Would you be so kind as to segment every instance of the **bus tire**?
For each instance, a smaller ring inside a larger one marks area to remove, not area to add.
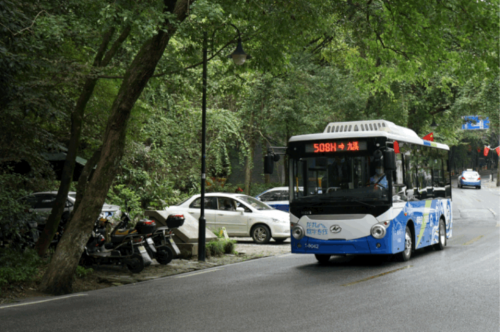
[[[440,219],[439,224],[439,230],[438,243],[434,245],[434,248],[437,250],[442,250],[445,248],[446,244],[446,228],[445,223],[443,219]]]
[[[323,254],[315,254],[315,258],[316,258],[319,264],[325,264],[329,262],[331,255]]]
[[[397,260],[403,262],[408,261],[411,257],[413,246],[412,232],[411,231],[409,226],[406,226],[405,237],[405,246],[403,251],[397,254],[396,255]]]

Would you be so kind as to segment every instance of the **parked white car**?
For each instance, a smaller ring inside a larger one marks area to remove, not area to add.
[[[288,213],[274,209],[262,202],[252,197],[243,194],[221,193],[207,193],[205,196],[205,217],[208,228],[215,232],[224,226],[229,236],[240,237],[246,237],[251,236],[256,243],[262,244],[268,243],[272,237],[276,242],[281,243],[290,237],[290,226]],[[166,208],[167,211],[171,210],[176,212],[185,211],[197,219],[199,219],[200,215],[201,199],[200,195],[195,195],[178,205]]]

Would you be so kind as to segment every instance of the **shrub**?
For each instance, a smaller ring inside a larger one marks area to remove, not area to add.
[[[235,252],[235,247],[236,241],[234,240],[225,240],[224,247],[224,253],[227,254],[234,254]]]
[[[94,270],[91,268],[86,268],[82,266],[78,265],[76,270],[75,274],[77,277],[82,279],[86,277],[92,273],[93,273]]]
[[[216,241],[211,241],[206,244],[206,249],[207,253],[209,251],[211,252],[211,256],[215,256],[219,257],[223,255],[224,253],[224,245],[223,241],[219,241],[215,240]]]
[[[40,215],[28,212],[29,206],[21,198],[28,195],[30,192],[20,189],[25,179],[20,174],[12,174],[6,173],[0,170],[0,243],[3,242],[9,243],[9,246],[18,249],[24,249],[26,240],[23,234],[30,230],[29,223],[35,222],[39,222]]]
[[[107,199],[108,203],[113,204],[120,206],[120,209],[122,212],[130,210],[130,216],[134,225],[137,219],[141,219],[143,211],[141,210],[140,198],[138,194],[124,185],[120,184],[121,185],[115,185],[108,193]]]
[[[206,244],[206,253],[210,252],[210,256],[215,256],[219,257],[223,255],[224,254],[233,254],[235,251],[235,247],[236,241],[234,240],[219,238],[218,240],[212,241]],[[208,258],[208,253],[207,256]]]
[[[32,279],[32,277],[36,275],[39,266],[44,263],[44,260],[39,257],[34,250],[27,249],[23,252],[15,251],[11,249],[0,249],[0,285],[11,284],[11,283],[27,281]]]

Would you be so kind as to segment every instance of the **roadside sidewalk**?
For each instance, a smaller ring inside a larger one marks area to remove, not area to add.
[[[231,238],[237,240],[236,249],[237,254],[227,255],[207,258],[205,262],[199,262],[196,257],[189,259],[175,259],[167,265],[160,265],[154,259],[152,265],[146,268],[139,274],[131,274],[126,267],[110,266],[92,266],[93,272],[82,278],[75,278],[73,285],[73,293],[84,292],[152,280],[211,268],[261,258],[285,254],[291,251],[289,239],[283,244],[278,244],[273,241],[266,245],[258,245],[253,243],[251,238]],[[39,286],[38,281],[34,280],[33,281],[12,285],[0,292],[0,305],[10,303],[15,303],[41,297],[48,298],[52,296],[38,291]]]
[[[496,168],[492,170],[481,170],[477,173],[479,173],[481,177],[481,185],[485,187],[492,188],[496,188],[497,172]],[[491,178],[492,179],[490,182],[490,175],[492,175]]]

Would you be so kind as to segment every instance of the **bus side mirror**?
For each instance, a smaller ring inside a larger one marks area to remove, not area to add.
[[[393,149],[387,148],[383,153],[384,159],[383,157],[384,165],[384,169],[387,171],[392,171],[396,170],[396,166],[395,153]]]
[[[274,156],[272,155],[267,155],[265,156],[264,157],[264,174],[273,174],[274,162]]]

